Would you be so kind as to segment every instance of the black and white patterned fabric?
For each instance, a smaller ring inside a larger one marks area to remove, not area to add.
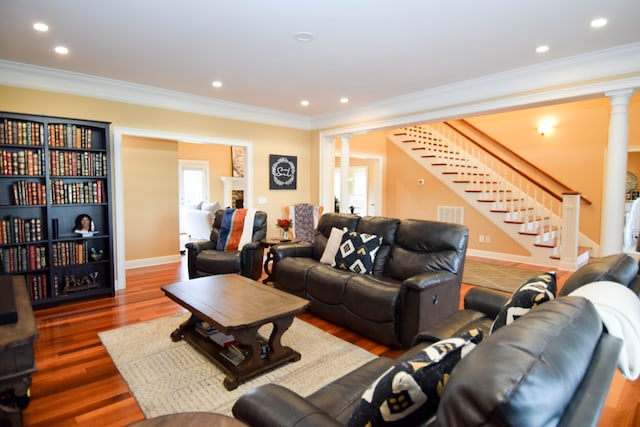
[[[382,242],[382,237],[370,234],[353,232],[343,234],[340,245],[335,257],[334,267],[341,269],[348,270],[360,274],[368,274],[372,271],[376,255]]]
[[[436,413],[444,388],[455,365],[482,341],[482,332],[478,329],[473,329],[456,337],[440,341],[425,348],[410,359],[397,364],[380,376],[364,393],[360,402],[348,422],[349,427],[403,426],[422,425]]]
[[[501,327],[509,324],[521,317],[542,303],[555,299],[557,289],[556,280],[556,276],[554,272],[549,272],[534,277],[528,280],[516,290],[505,304],[494,321],[491,328],[490,335]]]

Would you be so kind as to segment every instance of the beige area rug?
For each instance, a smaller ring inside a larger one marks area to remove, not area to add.
[[[225,375],[215,365],[184,341],[176,343],[171,341],[170,334],[179,324],[187,319],[189,314],[185,313],[99,333],[99,337],[147,418],[173,413],[192,411],[216,412],[230,415],[232,406],[239,397],[247,391],[261,384],[272,383],[280,384],[305,397],[323,386],[375,358],[373,354],[327,333],[297,318],[282,339],[283,343],[301,353],[302,357],[300,361],[283,365],[244,382],[235,390],[229,392],[221,385]],[[259,331],[266,335],[272,326],[268,325]]]
[[[543,273],[543,271],[527,269],[483,262],[467,259],[465,263],[463,278],[463,283],[512,293],[514,291],[528,279]]]

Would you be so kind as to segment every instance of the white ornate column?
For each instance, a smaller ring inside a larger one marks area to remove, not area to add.
[[[349,213],[349,198],[350,194],[349,185],[349,171],[350,167],[349,163],[350,153],[350,149],[349,144],[350,140],[350,136],[346,135],[341,135],[340,176],[340,213]]]
[[[606,156],[601,225],[600,248],[600,256],[605,256],[616,253],[621,252],[623,248],[624,211],[626,174],[627,166],[629,121],[628,114],[629,100],[633,92],[632,88],[605,93],[610,98],[611,106],[607,151]]]

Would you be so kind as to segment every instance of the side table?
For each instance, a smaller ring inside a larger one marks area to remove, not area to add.
[[[299,238],[295,238],[287,240],[283,240],[276,238],[267,238],[260,241],[261,245],[268,250],[264,264],[264,270],[267,276],[262,282],[266,284],[273,281],[271,268],[274,260],[274,257],[270,249],[272,247],[279,244],[284,243],[298,243],[301,241]]]

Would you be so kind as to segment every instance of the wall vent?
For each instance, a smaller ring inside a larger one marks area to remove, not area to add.
[[[438,206],[437,219],[438,221],[443,222],[459,224],[463,224],[463,207],[447,206]]]

